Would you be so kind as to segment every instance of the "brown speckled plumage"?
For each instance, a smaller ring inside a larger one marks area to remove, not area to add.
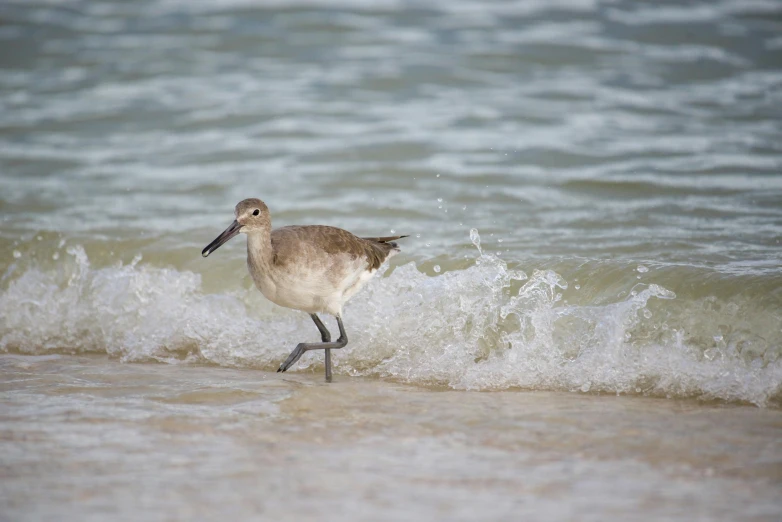
[[[281,267],[301,261],[302,256],[312,259],[317,259],[319,253],[330,255],[348,254],[351,258],[363,258],[367,260],[369,269],[374,270],[380,267],[391,251],[399,247],[391,241],[407,236],[398,236],[378,238],[361,238],[345,230],[334,227],[318,225],[292,226],[283,227],[273,230],[271,234],[271,241],[273,252],[273,263]]]

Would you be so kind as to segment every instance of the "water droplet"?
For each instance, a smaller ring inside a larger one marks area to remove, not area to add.
[[[638,292],[634,290],[635,291],[633,291],[629,294],[634,297],[637,296]]]
[[[439,202],[441,202],[444,200],[441,198],[437,198],[438,203]]]
[[[480,237],[477,229],[473,227],[470,231],[470,237],[471,241],[479,250],[480,252]]]
[[[467,208],[467,206],[464,206],[463,205],[462,210],[466,210]]]
[[[641,388],[640,387],[636,387],[635,389],[636,393],[640,393],[641,392]]]
[[[436,177],[439,178],[440,176],[440,174],[437,174]]]
[[[390,233],[394,234],[395,232],[395,230],[394,229],[390,229]]]
[[[421,236],[421,234],[419,233],[415,235],[416,238],[420,238]]]
[[[498,239],[498,241],[497,239],[498,243],[502,243],[503,241],[503,239]]]
[[[13,257],[16,259],[20,258],[22,254],[21,253],[20,251],[16,250],[14,250],[13,253]]]
[[[576,284],[574,288],[577,290],[580,290],[581,286],[578,284]]]
[[[717,335],[713,337],[713,339],[715,342],[719,342],[723,340],[723,336],[721,335]]]
[[[589,391],[591,386],[590,385],[589,383],[585,383],[581,386],[580,390],[584,393],[588,392]]]
[[[442,205],[440,205],[439,204],[438,209],[442,209]]]
[[[632,336],[631,337],[631,333],[628,332],[624,334],[625,341],[630,341]]]
[[[643,312],[642,312],[645,318],[648,319],[652,317],[652,313],[650,310],[646,309],[644,309]]]
[[[39,241],[42,241],[43,237],[42,239],[42,236],[39,235],[35,238]]]
[[[56,252],[52,255],[52,259],[56,261],[57,260],[59,259],[59,254],[60,253]]]
[[[65,244],[65,239],[61,239],[58,244],[58,248],[62,248]]]
[[[646,266],[642,265],[638,265],[636,269],[639,273],[644,273],[648,272],[649,269]]]
[[[433,269],[436,273],[440,273],[441,269],[442,268],[438,265],[434,265]]]
[[[425,245],[425,246],[430,247],[431,245],[431,243],[427,242]]]

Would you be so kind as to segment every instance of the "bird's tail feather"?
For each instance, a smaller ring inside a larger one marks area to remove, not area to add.
[[[402,235],[398,236],[375,237],[361,238],[368,241],[380,243],[389,243],[396,240],[404,238],[409,237],[408,235]]]

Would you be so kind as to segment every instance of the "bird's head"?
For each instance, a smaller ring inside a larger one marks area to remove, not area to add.
[[[246,234],[262,230],[269,230],[271,226],[271,222],[268,208],[264,202],[256,198],[248,198],[238,203],[235,208],[235,220],[219,236],[203,249],[202,256],[206,257],[225,243],[240,233]]]

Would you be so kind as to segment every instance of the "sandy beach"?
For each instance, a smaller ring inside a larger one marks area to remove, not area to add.
[[[334,384],[326,386],[320,373],[303,372],[281,375],[263,371],[153,364],[124,364],[102,357],[0,355],[2,398],[0,457],[4,477],[0,491],[5,520],[213,520],[224,516],[237,520],[554,520],[778,520],[782,507],[782,411],[693,401],[548,392],[466,392],[429,389],[377,380],[338,376]]]

